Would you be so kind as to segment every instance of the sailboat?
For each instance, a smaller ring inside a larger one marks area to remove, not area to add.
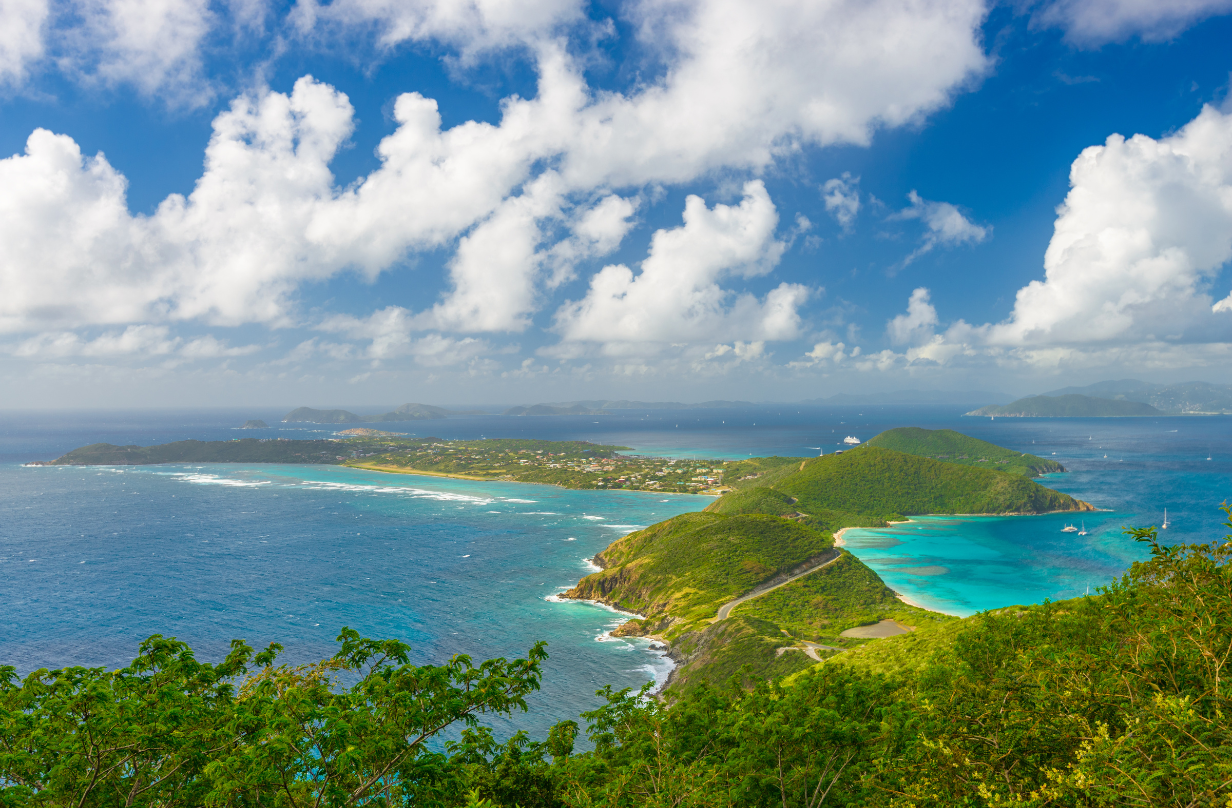
[[[1069,524],[1068,524],[1063,527],[1061,532],[1069,533],[1073,533],[1078,532],[1078,528],[1075,527]]]
[[[1083,536],[1088,535],[1088,533],[1085,529],[1085,523],[1083,520],[1081,529],[1078,531],[1078,535]]]
[[[1165,506],[1164,514],[1164,518],[1160,529],[1167,529],[1168,527],[1167,510]]]

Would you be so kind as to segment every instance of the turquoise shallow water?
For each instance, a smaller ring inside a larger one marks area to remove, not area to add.
[[[966,420],[952,427],[999,444],[1059,460],[1068,471],[1039,478],[1040,483],[1091,503],[1099,512],[1011,517],[915,517],[910,523],[874,530],[850,530],[844,536],[850,550],[876,570],[892,589],[927,608],[963,616],[987,609],[1073,597],[1097,590],[1149,555],[1146,547],[1124,536],[1123,528],[1161,526],[1166,507],[1171,525],[1158,533],[1162,543],[1207,542],[1229,533],[1219,503],[1232,498],[1232,418],[1176,418],[1148,419],[1036,419]],[[1067,524],[1087,528],[1087,536],[1061,532]]]
[[[963,616],[988,609],[1078,596],[1102,586],[1144,555],[1140,546],[1127,541],[1120,531],[1128,515],[1104,512],[1075,518],[1070,515],[960,518],[925,516],[889,528],[849,530],[844,536],[847,548],[881,575],[888,585],[922,607]],[[1087,536],[1061,532],[1067,524],[1085,525]]]

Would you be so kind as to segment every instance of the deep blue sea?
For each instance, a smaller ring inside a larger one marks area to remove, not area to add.
[[[404,638],[420,662],[440,662],[459,652],[479,658],[523,655],[535,640],[548,640],[550,657],[532,714],[516,722],[534,733],[597,704],[593,691],[605,684],[631,688],[665,674],[669,665],[641,641],[612,640],[606,633],[624,617],[594,605],[557,602],[551,597],[589,572],[587,559],[627,531],[707,504],[705,496],[571,491],[545,486],[394,475],[330,467],[229,465],[88,468],[24,466],[90,443],[149,444],[189,438],[222,440],[240,436],[327,437],[332,427],[278,424],[286,409],[268,410],[0,413],[0,662],[25,671],[71,664],[120,666],[131,659],[141,639],[156,632],[189,641],[203,658],[220,658],[232,638],[284,644],[286,661],[303,662],[333,654],[338,629],[346,624],[370,636]],[[888,529],[848,532],[847,547],[876,569],[895,590],[928,607],[955,614],[1081,594],[1109,582],[1145,551],[1119,533],[1123,526],[1158,525],[1168,508],[1167,541],[1204,541],[1226,534],[1218,504],[1232,495],[1232,418],[1219,416],[1131,419],[980,419],[959,417],[964,407],[859,406],[814,408],[786,405],[737,410],[623,412],[614,415],[550,418],[486,416],[379,426],[425,437],[583,439],[627,446],[640,453],[714,458],[829,453],[849,434],[863,440],[893,426],[946,427],[1062,462],[1069,471],[1040,480],[1103,509],[1081,517],[1088,536],[1060,532],[1071,517],[924,518]],[[258,434],[235,429],[247,418],[262,418],[276,428]]]

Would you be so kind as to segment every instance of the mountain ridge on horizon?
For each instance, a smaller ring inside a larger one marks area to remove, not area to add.
[[[1232,414],[1232,385],[1197,381],[1168,384],[1152,383],[1134,379],[1122,379],[1097,382],[1083,387],[1066,387],[1041,394],[1046,396],[1083,395],[1117,401],[1126,401],[1147,404],[1167,414]]]

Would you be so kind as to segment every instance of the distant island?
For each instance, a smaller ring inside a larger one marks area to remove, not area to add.
[[[1146,403],[1167,414],[1203,415],[1232,414],[1232,385],[1203,382],[1188,382],[1166,385],[1128,379],[1115,381],[1105,381],[1082,387],[1069,387],[1047,392],[1048,396],[1078,394],[1098,397],[1104,399],[1131,401]]]
[[[1035,396],[1024,398],[1003,406],[988,406],[965,413],[966,416],[1007,417],[1128,417],[1157,416],[1167,414],[1149,404],[1131,401],[1099,398],[1077,394],[1067,394],[1058,396]]]
[[[632,409],[653,410],[728,409],[734,409],[758,406],[751,402],[739,401],[715,400],[691,404],[678,402],[651,402],[627,400],[587,400],[570,402],[546,403],[513,407],[506,410],[501,414],[514,416],[531,415],[537,416],[548,415],[596,415],[611,414],[607,411]]]
[[[323,410],[306,407],[300,407],[287,414],[282,420],[285,423],[339,424],[393,422],[425,420],[435,420],[479,414],[484,414],[478,411],[456,411],[424,404],[408,403],[386,413],[362,416],[346,410],[337,409]]]
[[[1007,401],[1014,397],[1003,392],[983,391],[946,391],[908,389],[875,393],[838,393],[828,397],[806,400],[799,403],[808,406],[881,405],[889,404],[928,405],[947,405]]]
[[[227,441],[208,441],[188,440],[146,447],[135,445],[120,446],[107,443],[94,444],[76,449],[52,461],[32,464],[81,466],[94,465],[150,465],[170,463],[255,463],[335,464],[344,460],[345,444],[338,441],[245,438]]]
[[[246,421],[241,428],[244,429],[269,429],[268,424],[262,420],[258,419],[251,419]]]
[[[610,413],[603,409],[593,409],[581,405],[565,406],[538,404],[527,407],[519,406],[510,408],[501,413],[506,416],[549,416],[572,415],[605,415]]]

